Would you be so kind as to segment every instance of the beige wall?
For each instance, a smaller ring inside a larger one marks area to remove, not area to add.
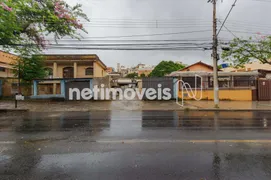
[[[106,76],[105,69],[104,69],[96,62],[94,62],[94,77],[102,77]]]
[[[11,64],[16,60],[17,56],[7,53],[0,51],[0,62],[6,63],[7,64]]]
[[[85,75],[85,72],[87,68],[91,67],[93,66],[79,65],[78,64],[77,73],[77,78],[91,78],[94,76],[92,75]]]
[[[13,64],[17,57],[17,56],[7,53],[5,53],[1,51],[0,52],[0,67],[1,67],[5,68],[5,72],[1,71],[0,72],[0,77],[14,77],[13,71],[12,69],[12,65],[10,64]]]
[[[104,77],[106,76],[106,72],[104,68],[100,66],[100,64],[96,62],[93,63],[94,73],[94,75],[85,75],[85,70],[90,67],[92,67],[93,66],[84,65],[80,65],[80,61],[78,64],[77,62],[77,77],[74,78],[85,78],[100,77]],[[73,62],[69,62],[71,63],[67,63],[66,65],[62,63],[63,64],[57,64],[57,73],[56,77],[54,74],[54,78],[63,78],[63,68],[68,67],[74,67],[74,66]],[[48,68],[52,68],[53,70],[53,65],[49,66],[45,66]],[[74,70],[75,72],[75,69]]]
[[[14,74],[12,69],[5,69],[5,72],[1,71],[0,72],[0,77],[6,78],[9,77],[14,77]],[[1,68],[1,64],[0,66]]]

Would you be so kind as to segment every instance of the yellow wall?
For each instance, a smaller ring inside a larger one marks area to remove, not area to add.
[[[252,101],[252,90],[219,90],[219,96],[220,100],[228,100],[245,101]],[[202,92],[202,99],[208,100],[212,100],[214,99],[214,95],[213,90],[203,90]],[[201,95],[200,91],[197,91],[197,93],[194,92],[194,93],[198,99],[201,97]],[[186,97],[185,94],[187,94],[187,92],[184,92],[184,100],[185,99],[194,99],[192,98],[191,98],[187,95]],[[183,92],[179,91],[179,98],[182,98],[182,93]],[[190,96],[192,96],[192,93],[190,93]]]
[[[82,65],[78,65],[77,72],[77,77],[75,78],[91,78],[94,76],[92,75],[85,75],[85,72],[87,68],[92,67],[90,66]]]
[[[96,62],[94,62],[94,77],[102,77],[106,76],[105,70]]]
[[[4,78],[9,77],[11,78],[14,77],[13,70],[11,69],[5,69],[5,72],[1,71],[0,72],[0,77]],[[1,68],[1,64],[0,66]]]
[[[93,66],[94,70],[94,75],[85,75],[85,71],[88,67],[92,67],[90,66],[84,65],[80,65],[80,63],[77,63],[77,77],[74,78],[87,78],[100,77],[104,77],[106,76],[106,72],[104,68],[101,67],[99,63],[95,62],[94,62]],[[57,64],[57,75],[53,77],[58,78],[63,78],[63,68],[68,67],[74,67],[74,64],[72,63],[67,63],[65,66],[62,62],[62,64]],[[53,70],[53,65],[51,66],[47,66],[48,68],[52,68]]]
[[[0,67],[4,67],[5,68],[5,72],[0,71],[0,77],[14,77],[13,71],[12,69],[12,65],[10,64],[13,64],[17,57],[17,56],[7,53],[0,51]]]
[[[3,62],[7,64],[11,64],[16,60],[17,56],[7,53],[0,51],[0,62]]]

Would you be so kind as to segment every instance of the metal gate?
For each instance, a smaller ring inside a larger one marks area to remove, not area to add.
[[[90,88],[90,80],[83,80],[81,81],[70,81],[66,82],[65,91],[65,97],[68,101],[69,99],[69,89],[72,88],[77,88],[81,91],[80,92],[85,88]],[[80,100],[83,100],[81,96],[80,95]],[[76,99],[74,94],[74,100]]]
[[[261,101],[270,101],[271,99],[271,80],[265,79],[262,79],[258,80],[258,100]]]
[[[152,88],[156,90],[157,92],[158,88],[159,83],[160,84],[162,89],[167,88],[169,88],[171,90],[170,93],[173,100],[174,96],[174,89],[173,78],[171,77],[158,77],[160,78],[156,77],[158,78],[143,78],[142,81],[142,88]],[[146,96],[144,96],[143,99],[146,100],[147,100]],[[158,97],[157,98],[158,100]]]

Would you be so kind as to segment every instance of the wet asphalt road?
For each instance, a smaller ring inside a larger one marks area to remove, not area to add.
[[[271,112],[194,112],[172,111],[94,111],[92,112],[79,112],[29,113],[25,115],[0,114],[0,179],[65,179],[79,180],[84,179],[153,179],[210,180],[243,180],[252,179],[271,180]]]

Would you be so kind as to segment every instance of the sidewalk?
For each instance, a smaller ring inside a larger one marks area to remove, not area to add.
[[[137,111],[146,110],[179,110],[183,108],[176,104],[175,101],[141,101],[137,100],[131,101],[70,101],[58,102],[46,101],[40,100],[42,101],[18,101],[18,110],[26,109],[33,112],[45,112],[68,111],[80,111],[103,110],[121,110],[134,111],[139,110]],[[14,110],[15,106],[14,101],[0,101],[0,110]]]
[[[271,110],[271,101],[220,101],[219,104],[219,109],[232,110]],[[197,109],[213,109],[214,107],[214,102],[212,101],[185,101],[185,104],[189,106],[193,107]]]
[[[18,101],[18,110],[27,110],[35,112],[45,112],[68,111],[80,111],[103,110],[125,110],[130,111],[153,110],[188,110],[186,109],[193,110],[271,110],[271,102],[262,102],[240,101],[220,101],[219,109],[215,109],[213,101],[185,101],[185,107],[178,106],[175,101],[141,101],[137,100],[131,101],[68,101],[60,102],[44,101]],[[0,103],[0,111],[15,110],[15,106],[14,101],[8,101],[2,100]]]

